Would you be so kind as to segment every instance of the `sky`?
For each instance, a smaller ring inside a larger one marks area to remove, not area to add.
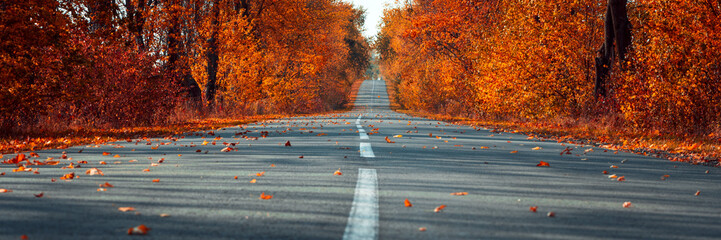
[[[376,35],[379,30],[378,26],[381,21],[383,13],[383,9],[386,4],[391,4],[395,2],[394,0],[345,0],[352,3],[357,6],[363,6],[366,10],[366,16],[364,36],[369,38]]]

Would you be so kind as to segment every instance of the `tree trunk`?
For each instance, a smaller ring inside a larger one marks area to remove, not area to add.
[[[145,51],[145,45],[143,35],[143,29],[145,21],[145,17],[142,15],[145,11],[145,0],[141,0],[137,1],[137,5],[136,7],[132,0],[126,0],[125,5],[127,9],[128,27],[129,31],[133,36],[136,46],[139,51]]]
[[[187,96],[194,102],[198,103],[201,99],[201,92],[197,82],[193,79],[185,62],[181,61],[181,56],[184,56],[181,44],[181,35],[180,12],[172,6],[179,4],[172,0],[166,5],[172,9],[174,9],[169,13],[169,22],[170,24],[167,35],[167,46],[168,60],[166,68],[169,74],[174,78],[178,78],[182,79],[180,83]]]
[[[208,105],[208,109],[213,109],[215,102],[215,95],[217,86],[216,86],[219,56],[218,51],[217,37],[219,29],[219,0],[213,0],[213,5],[211,9],[211,35],[208,41],[207,64],[207,69],[208,79],[205,90],[206,101]]]
[[[631,25],[628,19],[626,5],[628,0],[608,0],[605,16],[604,29],[604,42],[598,51],[595,61],[596,74],[594,91],[596,97],[606,97],[608,91],[606,83],[610,74],[614,60],[614,53],[618,53],[619,67],[622,71],[624,68],[626,55],[631,45]]]
[[[112,0],[92,0],[87,2],[87,7],[90,19],[89,32],[96,35],[107,39],[109,33],[111,32],[113,12],[113,4],[114,4]]]

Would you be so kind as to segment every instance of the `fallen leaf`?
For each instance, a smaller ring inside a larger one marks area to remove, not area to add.
[[[276,167],[276,165],[275,164],[271,164],[270,167]]]
[[[519,152],[516,150],[512,151],[509,153],[514,154]]]
[[[530,206],[529,209],[530,211],[535,213],[536,211],[537,213],[537,208],[539,207],[536,206]]]
[[[159,216],[162,218],[168,217],[171,215],[166,213],[161,213]]]
[[[613,174],[607,177],[610,178],[614,179],[618,177],[616,174]]]
[[[605,170],[601,173],[605,174],[608,174],[608,171]]]
[[[239,176],[234,176],[234,180],[235,178],[237,181],[238,177]]]
[[[617,168],[619,167],[615,165],[611,165],[610,168]]]
[[[153,179],[152,182],[156,183],[160,181],[159,179]]]
[[[133,207],[119,207],[118,210],[122,212],[135,211],[135,208]]]
[[[626,181],[625,176],[620,176],[622,177],[619,177],[618,176],[617,181],[625,181],[625,179]]]
[[[698,191],[693,195],[698,196],[700,195],[700,191],[696,190]]]
[[[532,150],[540,150],[543,148],[539,147],[536,147],[532,148]]]
[[[411,202],[406,198],[404,202],[405,207],[411,207],[413,206]]]
[[[9,189],[0,189],[0,193],[4,193],[11,192],[13,191]]]
[[[450,195],[461,196],[468,195],[468,192],[453,192],[455,193],[451,193]]]
[[[224,147],[226,148],[221,149],[221,152],[229,152],[233,150],[233,148],[228,147]]]
[[[112,154],[108,152],[103,152],[102,155],[105,156]]]
[[[550,164],[547,162],[541,161],[535,166],[540,167],[550,167]]]
[[[108,164],[104,161],[100,161],[99,164],[104,165]]]
[[[33,194],[36,198],[40,198],[44,196],[44,192],[42,192],[38,194]]]
[[[392,137],[397,138],[401,138],[404,136],[402,135],[395,135]]]
[[[28,240],[29,239],[27,235],[21,235],[20,238],[22,240]]]
[[[285,144],[286,147],[291,147],[291,145],[290,141],[287,141]]]
[[[549,217],[555,217],[555,213],[552,211],[550,212],[548,212],[547,215]]]
[[[122,157],[118,154],[117,154],[112,157],[116,158],[118,158]]]
[[[264,171],[256,173],[257,174],[255,175],[259,177],[264,176],[265,172],[266,171]]]
[[[426,227],[421,227],[420,226],[419,231],[423,232],[427,230]]]
[[[628,208],[632,206],[632,203],[630,202],[624,202],[622,206],[625,208]]]
[[[266,200],[272,199],[274,197],[271,195],[267,195],[263,192],[262,192],[259,198],[259,199]]]
[[[107,191],[107,189],[103,188],[99,188],[95,191],[102,192]]]
[[[104,183],[99,185],[99,187],[104,188],[102,187],[111,188],[115,186],[107,182]]]
[[[334,175],[342,175],[342,171],[341,173],[340,168],[334,172]]]
[[[92,168],[87,170],[86,170],[85,174],[88,175],[99,175],[104,176],[103,172],[100,170],[96,168]]]
[[[150,229],[143,224],[140,225],[132,228],[129,228],[128,231],[128,235],[134,235],[132,234],[139,235],[143,235],[147,234]]]
[[[256,179],[252,179],[251,181],[250,179],[250,183],[255,183],[258,181]]]
[[[66,174],[61,177],[60,179],[63,180],[73,180],[71,179],[75,178],[75,173],[73,172]]]
[[[434,209],[434,212],[438,213],[439,212],[443,210],[446,206],[447,205],[441,205],[437,207]]]

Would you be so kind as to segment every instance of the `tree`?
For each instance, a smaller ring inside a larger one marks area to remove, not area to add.
[[[628,19],[626,5],[628,0],[608,0],[605,16],[604,29],[604,41],[599,50],[595,62],[596,73],[595,84],[595,97],[606,97],[608,88],[606,82],[610,75],[610,71],[612,67],[614,58],[614,52],[618,52],[619,69],[624,70],[625,58],[631,44],[631,24]]]

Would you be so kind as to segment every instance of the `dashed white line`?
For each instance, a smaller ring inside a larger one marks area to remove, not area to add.
[[[359,168],[358,180],[356,185],[354,198],[351,210],[345,231],[343,237],[344,240],[374,240],[377,238],[379,214],[378,213],[377,174],[375,169],[367,169]]]
[[[360,145],[360,153],[361,157],[370,158],[374,158],[375,156],[370,144],[370,143],[365,142],[361,142]]]

